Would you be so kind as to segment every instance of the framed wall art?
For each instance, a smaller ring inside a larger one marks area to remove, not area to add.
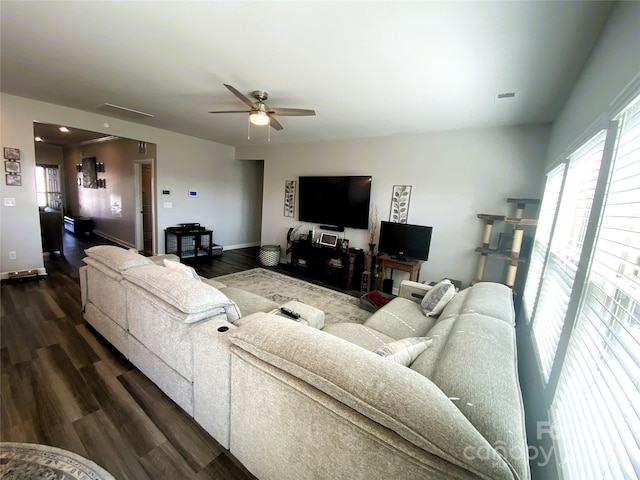
[[[98,188],[97,179],[97,175],[96,158],[94,157],[82,158],[82,186],[85,188],[90,188],[94,189]]]
[[[284,209],[284,217],[294,217],[296,185],[296,181],[290,180],[286,180],[285,183]]]
[[[394,185],[393,188],[391,203],[390,217],[389,221],[397,223],[407,223],[409,204],[412,186],[410,185]]]
[[[5,160],[5,172],[8,173],[21,173],[21,165],[19,161]]]
[[[4,176],[6,176],[6,185],[11,186],[22,186],[22,181],[21,174],[9,173],[8,173]]]
[[[4,147],[4,158],[8,160],[20,160],[20,151],[18,148]]]

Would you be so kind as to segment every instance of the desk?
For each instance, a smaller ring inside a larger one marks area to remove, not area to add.
[[[392,278],[393,270],[399,270],[408,272],[410,276],[409,280],[413,280],[414,273],[417,275],[415,281],[419,282],[420,270],[423,261],[419,260],[404,261],[402,260],[392,258],[387,255],[380,255],[378,259],[379,265],[381,267],[380,284],[382,285],[384,278],[385,267],[391,270],[390,278]]]

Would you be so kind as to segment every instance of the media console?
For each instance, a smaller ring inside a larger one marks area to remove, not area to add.
[[[359,290],[364,266],[364,251],[354,249],[343,249],[321,246],[305,241],[294,241],[292,245],[291,258],[291,267],[294,272],[341,288],[347,290]]]

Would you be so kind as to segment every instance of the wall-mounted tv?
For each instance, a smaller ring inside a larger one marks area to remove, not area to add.
[[[406,224],[382,221],[381,224],[378,249],[380,253],[384,253],[394,258],[405,260],[428,260],[433,227],[420,225]]]
[[[299,176],[299,221],[334,226],[364,229],[368,228],[370,198],[372,176]]]

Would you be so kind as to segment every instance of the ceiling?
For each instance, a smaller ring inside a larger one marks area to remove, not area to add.
[[[0,1],[0,87],[2,92],[136,122],[233,146],[268,143],[284,143],[374,137],[406,133],[512,125],[548,123],[555,118],[596,41],[614,2],[546,1],[305,2],[135,1],[86,2],[82,1],[6,1]],[[245,105],[222,85],[230,84],[249,97],[252,90],[267,90],[269,106],[315,109],[316,117],[277,117],[284,131],[252,126],[250,141],[247,137],[248,114],[211,114],[207,111],[245,109]],[[154,115],[146,118],[134,118],[97,109],[107,103]],[[515,97],[498,100],[496,95],[513,92]]]

